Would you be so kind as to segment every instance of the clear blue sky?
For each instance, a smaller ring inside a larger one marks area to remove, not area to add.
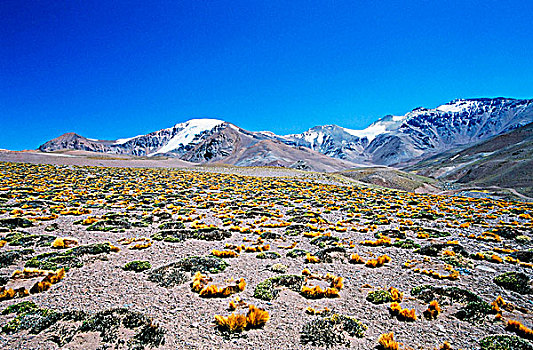
[[[385,114],[403,114],[418,106],[435,107],[456,98],[505,96],[519,98],[533,98],[533,1],[384,1],[306,1],[290,0],[206,1],[38,0],[1,0],[0,8],[0,148],[33,149],[50,139],[70,130],[90,138],[113,139],[151,132],[191,118],[207,117],[224,119],[249,130],[270,130],[280,134],[301,132],[315,125],[334,124],[361,129]]]

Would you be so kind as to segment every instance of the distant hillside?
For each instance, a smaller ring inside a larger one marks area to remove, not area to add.
[[[441,191],[441,189],[437,187],[437,181],[433,179],[413,174],[393,168],[383,167],[365,167],[344,171],[337,173],[353,180],[372,185],[388,188],[411,192],[428,193],[436,193]]]
[[[451,151],[437,155],[405,169],[421,175],[433,177],[445,181],[482,187],[495,186],[506,188],[512,188],[528,196],[533,198],[533,122],[522,127],[461,150]]]

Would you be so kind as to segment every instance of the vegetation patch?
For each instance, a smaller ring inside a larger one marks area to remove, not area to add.
[[[160,225],[159,224],[159,229],[162,230],[174,230],[185,229],[185,226],[183,222],[181,221],[175,221],[173,222],[166,222]]]
[[[517,336],[511,335],[499,334],[497,335],[491,335],[484,338],[480,340],[480,346],[482,350],[533,350],[533,345],[529,342]]]
[[[33,257],[26,262],[25,266],[47,270],[56,270],[64,267],[67,270],[71,268],[78,268],[83,266],[82,256],[87,255],[94,255],[115,252],[119,249],[108,242],[103,243],[97,243],[79,246],[63,251],[46,252]]]
[[[148,274],[148,280],[166,288],[170,288],[184,283],[190,279],[188,273],[202,272],[203,273],[213,273],[215,274],[224,271],[228,264],[222,259],[212,256],[200,257],[202,256],[192,256],[190,257],[184,258],[176,262],[153,269]]]
[[[319,236],[311,239],[310,242],[313,245],[315,245],[321,248],[326,248],[324,247],[329,246],[333,245],[339,241],[339,238],[334,236]]]
[[[281,258],[281,255],[279,253],[270,251],[265,252],[257,253],[256,258],[261,259],[276,259]]]
[[[270,269],[271,269],[271,271],[279,273],[286,273],[288,269],[289,268],[285,265],[280,263],[275,263],[277,264],[272,265]]]
[[[368,327],[353,317],[340,314],[334,314],[329,316],[316,318],[304,325],[300,333],[300,339],[302,344],[323,347],[345,346],[349,347],[350,343],[349,337],[363,338]]]
[[[24,247],[33,246],[37,246],[41,247],[50,246],[55,239],[55,236],[48,235],[28,234],[20,231],[16,231],[8,234],[4,239],[12,246],[20,246]]]
[[[499,275],[494,278],[494,282],[498,285],[508,290],[522,294],[529,294],[533,292],[529,284],[530,278],[525,274],[521,272],[510,271]]]
[[[438,295],[441,299],[445,298],[449,300],[449,303],[460,303],[465,305],[454,314],[458,319],[473,322],[482,322],[486,315],[493,313],[491,305],[486,302],[476,294],[467,290],[455,287],[443,287],[427,285],[424,285],[413,288],[410,294],[425,302],[429,303],[433,300],[437,299]]]
[[[154,233],[151,237],[152,239],[160,241],[173,242],[181,242],[190,238],[189,232],[188,230],[180,229],[167,229]]]
[[[416,250],[415,252],[422,255],[431,256],[435,257],[439,255],[441,251],[445,249],[450,250],[465,257],[469,256],[468,252],[465,248],[458,244],[446,243],[437,243],[428,245]]]
[[[14,218],[4,218],[0,219],[0,226],[3,227],[7,227],[12,229],[19,228],[25,228],[33,226],[33,223],[29,220],[25,218],[21,218],[18,217]]]
[[[318,251],[313,255],[318,258],[320,262],[329,263],[333,263],[335,259],[336,260],[341,260],[345,258],[346,256],[346,249],[342,247],[329,247]]]
[[[286,256],[290,258],[295,258],[302,257],[306,256],[309,252],[305,250],[301,249],[292,249],[286,253]]]
[[[390,238],[394,238],[405,239],[406,237],[406,233],[397,229],[386,229],[388,230],[383,230],[375,233],[375,238],[380,238],[384,236],[386,236]]]
[[[509,255],[523,262],[529,263],[533,263],[533,250],[522,250],[520,251],[514,252]]]
[[[151,268],[151,265],[149,261],[132,261],[127,263],[126,263],[124,267],[122,268],[126,271],[130,271],[141,272],[147,270]]]
[[[232,233],[226,230],[215,229],[205,230],[174,229],[166,229],[156,233],[151,236],[155,240],[170,242],[179,242],[184,241],[188,239],[195,239],[209,241],[221,241],[231,237]]]
[[[394,247],[402,248],[403,249],[416,249],[421,247],[420,244],[416,243],[411,239],[405,239],[407,240],[398,241],[394,243],[393,244]]]
[[[374,304],[382,304],[392,302],[393,300],[392,294],[389,291],[385,290],[375,290],[377,291],[372,291],[367,294],[366,300]]]
[[[76,335],[91,332],[99,332],[102,342],[106,348],[111,346],[117,348],[122,344],[131,349],[142,349],[156,347],[165,344],[165,331],[144,314],[120,308],[94,313],[90,313],[82,311],[74,311],[58,312],[54,310],[40,308],[32,302],[25,302],[13,305],[2,311],[3,315],[15,313],[15,318],[10,321],[2,327],[2,332],[9,334],[27,330],[31,334],[38,334],[44,332],[50,335],[49,339],[61,347],[69,344]],[[129,329],[132,333],[119,331],[122,327]],[[128,338],[124,338],[128,334],[133,334]]]
[[[280,275],[278,276],[272,277],[265,280],[257,285],[254,291],[254,297],[262,300],[269,301],[276,299],[279,293],[279,287],[285,287],[295,292],[299,293],[303,285],[304,280],[304,276],[296,275]]]
[[[21,249],[17,250],[9,250],[0,252],[0,268],[9,267],[7,266],[13,265],[16,260],[22,259],[24,256],[35,253],[33,249]]]

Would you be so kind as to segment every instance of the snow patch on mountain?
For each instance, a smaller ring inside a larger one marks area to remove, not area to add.
[[[322,132],[309,131],[304,133],[304,140],[310,144],[311,148],[311,149],[315,150],[315,146],[320,145],[323,143],[324,139],[324,133]]]
[[[196,136],[206,131],[212,130],[215,127],[224,123],[224,121],[215,119],[192,119],[184,123],[177,124],[172,128],[166,130],[177,130],[177,133],[162,147],[157,151],[148,155],[160,154],[169,152],[179,148],[180,146],[184,146],[190,144]]]
[[[144,136],[145,135],[136,135],[138,136],[128,138],[124,138],[115,140],[114,143],[115,145],[119,145],[124,144],[130,141],[131,140]]]
[[[447,113],[461,113],[474,108],[478,106],[479,102],[478,101],[470,100],[464,100],[458,99],[460,100],[455,100],[451,102],[440,106],[436,108],[439,111]]]
[[[373,123],[368,127],[362,130],[358,130],[343,128],[345,131],[351,135],[361,138],[361,139],[366,137],[369,142],[371,142],[377,136],[398,128],[405,119],[405,116],[386,116]]]

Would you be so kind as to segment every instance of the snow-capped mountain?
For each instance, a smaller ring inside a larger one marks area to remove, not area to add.
[[[111,141],[90,139],[73,133],[67,133],[40,146],[39,150],[45,152],[64,150],[79,150],[117,154],[152,157],[161,156],[176,157],[192,163],[221,163],[242,166],[278,166],[319,171],[334,171],[354,167],[353,163],[330,157],[304,147],[294,147],[281,142],[272,134],[257,132],[249,132],[230,123],[214,119],[193,119],[186,122],[177,124],[171,128],[164,129],[145,135]]]
[[[473,144],[533,122],[533,100],[520,100],[504,98],[482,98],[478,99],[459,99],[433,109],[417,108],[402,116],[385,116],[363,130],[354,130],[334,125],[316,126],[300,134],[280,136],[268,131],[250,132],[222,120],[210,119],[195,119],[144,135],[111,141],[89,139],[73,133],[65,134],[42,145],[39,149],[46,152],[64,149],[70,149],[140,156],[170,156],[197,163],[214,162],[242,165],[277,165],[306,167],[301,162],[312,161],[316,170],[318,163],[328,164],[329,169],[357,164],[405,165],[450,149]],[[333,162],[330,158],[337,158],[344,162]]]
[[[368,146],[378,135],[392,131],[397,129],[405,117],[389,116],[382,118],[375,122],[365,129],[359,130],[355,130],[333,125],[317,126],[310,129],[301,134],[294,134],[276,137],[288,144],[307,147],[335,158],[353,160],[360,162],[365,160],[364,151]]]
[[[397,129],[377,135],[365,150],[371,162],[378,164],[399,164],[413,162],[425,157],[454,148],[468,146],[533,122],[533,100],[519,100],[502,98],[482,99],[456,100],[433,109],[418,108],[406,114]]]
[[[138,156],[145,156],[166,155],[179,157],[204,139],[210,133],[215,129],[226,124],[224,121],[213,119],[193,119],[186,122],[177,124],[172,127],[153,132],[146,135],[141,135],[129,138],[118,139],[114,141],[98,140],[86,138],[76,134],[72,133],[65,134],[40,146],[38,150],[45,151],[51,151],[61,149],[72,149],[119,154],[126,154]]]
[[[419,107],[402,116],[387,116],[378,120],[364,130],[353,130],[333,125],[314,127],[301,134],[286,135],[277,137],[286,143],[310,148],[330,156],[360,163],[382,164],[389,165],[410,163],[427,156],[445,151],[452,148],[469,145],[533,122],[533,100],[519,100],[503,98],[459,99],[432,109]]]

